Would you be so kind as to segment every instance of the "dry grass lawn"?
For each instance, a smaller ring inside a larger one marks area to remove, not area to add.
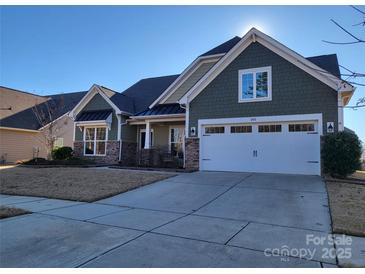
[[[124,192],[173,176],[175,174],[168,173],[146,172],[115,169],[79,168],[35,168],[16,167],[12,168],[0,170],[0,193],[4,194],[34,196],[69,200],[91,202],[105,198]]]
[[[333,225],[333,233],[343,233],[356,236],[365,236],[365,184],[358,184],[331,181],[327,181],[327,186],[328,192]]]
[[[9,218],[7,217],[12,217],[16,216],[31,213],[27,211],[22,209],[10,207],[2,206],[0,206],[0,219]]]

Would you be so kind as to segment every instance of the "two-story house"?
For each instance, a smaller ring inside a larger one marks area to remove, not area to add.
[[[179,75],[143,79],[120,94],[95,84],[69,114],[75,120],[74,129],[74,149],[78,156],[91,158],[101,162],[116,163],[120,162],[125,165],[139,164],[156,166],[174,163],[188,169],[205,170],[306,174],[321,174],[321,136],[334,132],[344,130],[343,117],[343,108],[349,101],[355,88],[341,79],[336,54],[305,58],[267,35],[253,28],[241,38],[235,37],[199,56]]]

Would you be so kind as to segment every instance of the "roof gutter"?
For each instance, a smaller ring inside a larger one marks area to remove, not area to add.
[[[41,132],[39,130],[35,130],[27,129],[18,128],[6,127],[0,126],[0,129],[8,130],[17,131],[26,132],[37,133]]]

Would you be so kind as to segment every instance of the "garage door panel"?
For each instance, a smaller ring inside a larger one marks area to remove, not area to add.
[[[283,123],[281,132],[258,132],[257,124],[253,126],[253,132],[249,133],[231,133],[227,130],[231,127],[227,124],[225,133],[215,134],[203,135],[201,139],[201,170],[208,170],[232,171],[253,172],[282,173],[299,174],[320,174],[320,134],[304,132],[288,132],[288,123]]]
[[[247,134],[229,134],[217,134],[207,135],[203,136],[202,156],[202,164],[204,170],[218,170],[217,165],[221,170],[230,171],[242,171],[242,168],[249,166],[249,158],[246,156],[251,153],[251,155],[253,150],[252,145],[252,137],[248,136],[241,136]],[[225,161],[222,159],[229,159],[229,161]]]

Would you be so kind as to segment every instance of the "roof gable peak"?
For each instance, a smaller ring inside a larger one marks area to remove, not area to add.
[[[290,49],[264,33],[255,28],[251,28],[233,48],[226,54],[195,84],[179,101],[179,103],[184,104],[192,100],[216,77],[252,43],[258,42],[283,58],[287,60],[306,72],[324,83],[338,92],[353,91],[353,87],[336,76],[324,71],[318,66],[308,60],[301,55]]]

